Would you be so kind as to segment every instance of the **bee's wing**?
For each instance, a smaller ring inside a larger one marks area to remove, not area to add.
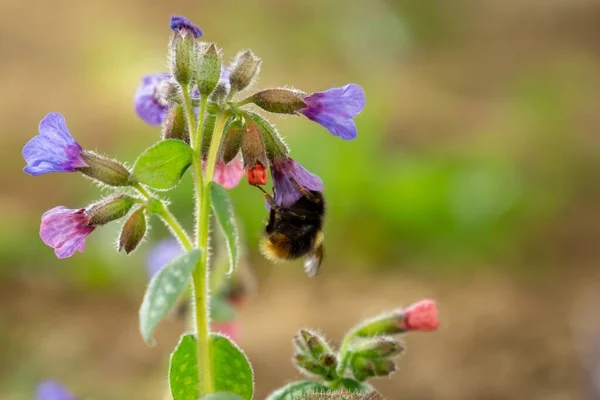
[[[308,254],[304,264],[304,269],[309,277],[314,277],[319,271],[320,266],[322,262],[324,254],[323,246],[322,244]]]

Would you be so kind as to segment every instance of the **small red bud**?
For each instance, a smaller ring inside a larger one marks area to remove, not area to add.
[[[248,183],[252,185],[267,185],[267,174],[266,169],[261,163],[257,162],[255,166],[247,170]]]
[[[439,326],[437,305],[434,300],[426,299],[427,300],[422,300],[410,306],[404,310],[404,319],[402,323],[405,325],[408,330],[425,331],[431,331],[436,330]]]

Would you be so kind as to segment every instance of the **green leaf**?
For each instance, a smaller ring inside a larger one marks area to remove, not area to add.
[[[147,185],[155,189],[164,190],[170,189],[176,185],[192,162],[193,152],[188,145],[181,141],[173,139],[168,139],[160,142],[146,150],[137,160],[133,168],[133,176],[141,183]]]
[[[140,331],[144,339],[148,343],[152,343],[152,334],[156,326],[162,319],[173,307],[180,296],[185,290],[188,285],[190,276],[201,255],[202,249],[194,249],[173,260],[154,275],[149,284],[139,311],[140,321]]]
[[[254,389],[253,372],[250,364],[244,352],[233,342],[228,338],[222,335],[215,333],[211,333],[211,338],[213,365],[213,370],[215,382],[215,391],[232,392],[245,400],[252,400]]]
[[[368,384],[360,382],[356,380],[349,378],[343,378],[342,381],[342,386],[349,391],[359,393],[368,393],[374,391],[373,387]]]
[[[237,268],[238,260],[238,236],[233,207],[227,191],[221,186],[211,181],[210,186],[210,192],[213,210],[224,234],[226,241],[230,263],[229,274],[231,274]]]
[[[220,392],[212,394],[201,398],[203,399],[200,400],[243,400],[242,398],[232,393],[224,392]]]
[[[212,350],[214,389],[218,392],[224,392],[238,396],[243,400],[252,400],[254,388],[253,379],[253,371],[247,358],[237,345],[223,335],[212,333],[210,338]],[[199,395],[199,382],[197,364],[197,342],[195,336],[191,334],[185,334],[181,339],[171,358],[169,379],[171,391],[174,400],[196,400]]]
[[[305,380],[307,381],[301,381],[293,382],[281,388],[270,394],[267,400],[297,400],[306,395],[314,393],[324,393],[329,391],[329,388],[323,384],[318,382]]]
[[[169,376],[169,381],[171,393],[174,400],[197,400],[199,395],[199,376],[197,360],[197,347],[195,337],[191,334],[183,334],[175,350],[171,355],[170,359]]]

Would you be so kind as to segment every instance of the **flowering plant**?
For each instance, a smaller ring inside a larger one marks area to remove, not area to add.
[[[237,185],[245,173],[249,184],[260,187],[266,197],[270,215],[261,247],[265,255],[276,262],[305,257],[305,270],[311,276],[317,273],[323,257],[322,220],[325,212],[322,180],[291,157],[288,148],[273,125],[258,112],[258,108],[270,113],[302,115],[326,128],[333,135],[348,141],[357,137],[354,119],[365,107],[365,93],[359,85],[351,84],[312,94],[285,88],[268,89],[243,95],[259,74],[261,60],[250,51],[239,52],[229,66],[223,65],[220,50],[213,44],[199,41],[202,31],[184,17],[172,16],[168,53],[168,72],[144,76],[135,96],[135,111],[147,124],[163,126],[161,140],[143,152],[130,169],[119,162],[83,148],[72,136],[62,114],[49,113],[40,121],[39,134],[24,146],[25,172],[34,175],[56,172],[79,172],[113,191],[112,195],[84,208],[55,207],[42,215],[40,237],[61,259],[85,250],[85,241],[98,227],[125,218],[118,241],[118,250],[130,253],[140,246],[146,234],[150,216],[157,215],[168,228],[177,241],[160,244],[149,258],[150,281],[139,311],[140,331],[145,341],[152,344],[154,329],[191,287],[192,331],[183,334],[170,358],[169,377],[170,393],[175,400],[218,399],[251,399],[255,390],[251,363],[233,340],[236,335],[235,326],[217,323],[231,321],[232,278],[238,269],[240,249],[233,207],[226,190]],[[373,388],[364,382],[369,378],[390,375],[396,369],[392,358],[404,349],[393,336],[412,330],[432,330],[438,327],[436,305],[430,300],[424,300],[409,307],[379,316],[358,325],[345,336],[339,351],[334,350],[320,333],[304,328],[294,338],[294,362],[302,373],[314,379],[290,383],[270,395],[269,399],[377,398]],[[190,236],[170,211],[165,192],[175,187],[190,166],[194,177],[196,202],[194,236]],[[213,223],[220,226],[227,249],[226,268],[219,268],[210,258],[210,228]],[[73,400],[74,396],[57,382],[47,381],[38,388],[37,400]],[[262,189],[268,182],[268,168],[273,182],[273,195]]]

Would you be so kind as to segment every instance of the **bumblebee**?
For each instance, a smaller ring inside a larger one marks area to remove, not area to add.
[[[263,192],[270,207],[270,213],[265,229],[265,235],[261,241],[261,250],[265,257],[274,262],[282,262],[307,256],[304,265],[305,272],[312,277],[317,274],[324,255],[323,244],[324,235],[322,231],[323,220],[325,212],[325,201],[321,192],[308,190],[294,181],[303,196],[289,207],[283,207],[277,204],[273,196],[266,192],[262,187],[255,185]]]

